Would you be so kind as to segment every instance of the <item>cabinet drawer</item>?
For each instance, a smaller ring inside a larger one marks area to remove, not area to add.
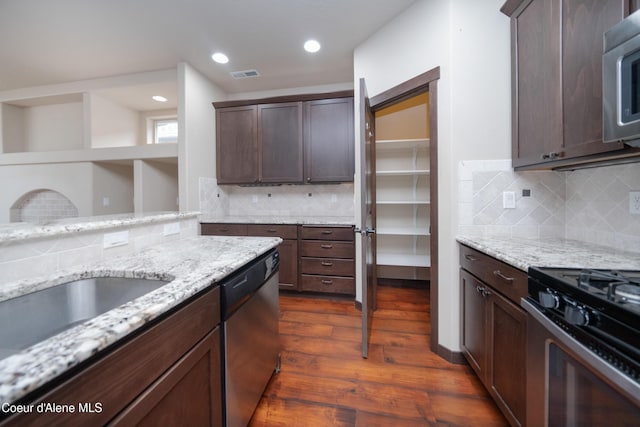
[[[354,258],[354,244],[350,242],[322,241],[302,241],[300,253],[302,257],[316,257],[339,258]]]
[[[464,245],[460,245],[460,263],[461,267],[468,271],[484,282],[490,285],[507,297],[514,303],[519,306],[521,298],[527,296],[528,292],[527,285],[527,274],[520,270],[494,258]]]
[[[274,237],[279,237],[283,239],[297,239],[297,225],[281,225],[259,224],[247,224],[247,236]]]
[[[302,275],[303,274],[333,275],[338,276],[354,276],[354,261],[350,259],[313,258],[302,258],[300,266]]]
[[[334,226],[313,226],[305,225],[301,227],[301,238],[304,239],[342,241],[354,241],[354,234],[353,227],[349,226],[344,226],[340,227]]]
[[[218,223],[201,223],[201,235],[211,235],[234,236],[247,236],[247,224]]]
[[[321,292],[334,293],[355,294],[355,283],[353,278],[346,277],[322,276],[302,274],[301,279],[301,290],[306,291]]]

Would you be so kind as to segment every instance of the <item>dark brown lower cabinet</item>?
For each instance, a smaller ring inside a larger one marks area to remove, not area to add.
[[[0,426],[46,426],[153,425],[222,426],[222,394],[220,352],[220,329],[219,288],[213,288],[198,296],[163,319],[139,332],[134,337],[98,354],[79,369],[69,373],[67,378],[53,386],[45,385],[41,393],[35,392],[26,404],[49,403],[73,407],[75,411],[39,413],[35,410],[31,413],[16,414],[0,422]]]
[[[208,235],[233,236],[249,236],[280,237],[284,241],[277,247],[280,254],[279,288],[285,290],[298,290],[298,226],[294,224],[257,224],[235,223],[201,223],[201,235]]]
[[[526,313],[516,303],[526,287],[526,275],[499,261],[466,247],[461,246],[461,268],[460,272],[462,321],[461,344],[463,354],[511,425],[522,426],[525,419],[526,391]],[[495,280],[486,280],[493,276]]]

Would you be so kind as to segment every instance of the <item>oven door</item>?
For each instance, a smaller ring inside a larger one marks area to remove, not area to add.
[[[536,303],[523,299],[521,305],[527,312],[527,405],[526,410],[527,426],[585,426],[590,425],[635,426],[640,418],[640,385],[632,379],[606,362],[572,337],[547,317],[536,307]]]

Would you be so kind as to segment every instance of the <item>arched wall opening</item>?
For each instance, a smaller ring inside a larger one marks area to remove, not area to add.
[[[48,221],[66,218],[78,217],[78,208],[63,194],[53,190],[47,189],[37,189],[24,194],[10,207],[10,222],[39,222]]]

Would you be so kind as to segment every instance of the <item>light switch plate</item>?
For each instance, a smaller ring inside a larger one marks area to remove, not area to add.
[[[515,209],[516,207],[515,192],[513,191],[504,191],[503,194],[503,208],[506,209]]]

